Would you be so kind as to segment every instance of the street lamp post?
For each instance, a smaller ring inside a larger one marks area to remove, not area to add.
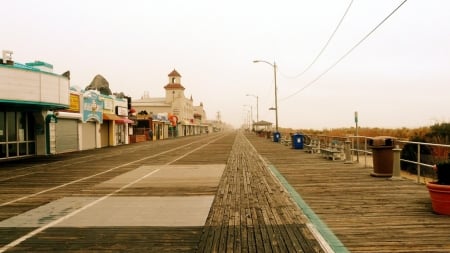
[[[267,61],[263,60],[255,60],[252,62],[257,63],[262,62],[267,64],[273,67],[274,75],[274,80],[275,92],[274,90],[275,98],[275,108],[273,108],[275,111],[275,124],[276,132],[278,132],[278,113],[277,96],[277,79],[276,74],[277,70],[277,66],[275,62],[275,60],[273,64]]]
[[[250,111],[247,110],[247,118],[246,120],[248,128],[250,129],[253,123],[252,124],[253,118],[252,106],[250,105],[243,105],[243,107],[250,107]]]
[[[257,101],[256,106],[256,111],[257,109],[256,115],[257,117],[256,122],[260,121],[259,120],[259,107],[258,103],[259,105],[258,99],[259,101],[259,97],[255,95],[251,94],[246,94],[246,96],[252,96],[256,98],[256,103]]]

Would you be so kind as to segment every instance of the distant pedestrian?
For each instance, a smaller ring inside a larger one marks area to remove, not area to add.
[[[149,139],[149,140],[153,140],[153,132],[151,128],[150,128],[148,133]]]

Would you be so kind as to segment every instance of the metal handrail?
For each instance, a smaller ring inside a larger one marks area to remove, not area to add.
[[[320,138],[326,141],[329,141],[334,139],[347,140],[351,140],[351,160],[354,161],[355,160],[354,156],[356,156],[356,161],[359,162],[359,155],[362,153],[364,156],[364,167],[367,168],[367,156],[372,155],[371,149],[367,146],[367,139],[371,138],[373,137],[361,136],[362,135],[356,136],[352,135],[348,136],[328,136],[323,134],[321,135],[309,135],[310,138]],[[450,145],[446,144],[442,144],[421,142],[410,141],[397,139],[395,143],[397,146],[400,145],[404,146],[408,144],[417,145],[417,150],[416,148],[417,156],[416,154],[417,160],[399,159],[403,162],[417,165],[417,183],[420,183],[422,177],[421,169],[422,165],[424,167],[432,168],[434,164],[425,163],[421,161],[421,146],[429,146],[436,147],[449,148],[450,150]],[[364,143],[363,147],[359,147],[361,143]],[[423,176],[423,181],[425,181],[425,176]],[[322,144],[327,145],[327,142]],[[364,142],[361,141],[363,138]]]

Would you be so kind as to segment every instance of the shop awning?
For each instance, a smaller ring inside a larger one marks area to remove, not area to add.
[[[117,123],[121,123],[123,124],[130,123],[130,124],[135,122],[131,120],[130,119],[121,117],[114,114],[104,113],[103,114],[103,120],[113,120]]]
[[[35,101],[20,101],[0,99],[0,108],[7,108],[12,111],[24,111],[22,110],[31,111],[52,110],[68,109],[69,107],[68,105],[64,104],[51,103]]]
[[[122,118],[118,120],[115,120],[116,123],[124,123],[122,124],[130,123],[130,124],[134,123],[134,121],[126,118]]]
[[[121,120],[122,118],[114,114],[104,113],[103,114],[103,120]]]

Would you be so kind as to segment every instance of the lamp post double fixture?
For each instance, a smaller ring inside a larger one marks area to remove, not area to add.
[[[271,63],[267,61],[263,60],[254,60],[253,63],[257,63],[262,62],[267,64],[273,67],[274,75],[274,84],[275,88],[274,92],[275,96],[275,107],[273,108],[268,108],[271,110],[275,110],[275,128],[277,133],[278,131],[278,114],[277,95],[277,79],[276,74],[277,70],[277,66],[275,62]]]
[[[256,111],[257,109],[256,114],[256,118],[257,116],[256,122],[260,121],[259,120],[259,107],[258,103],[259,104],[258,100],[259,100],[258,96],[251,94],[246,94],[246,96],[251,96],[256,98]]]

